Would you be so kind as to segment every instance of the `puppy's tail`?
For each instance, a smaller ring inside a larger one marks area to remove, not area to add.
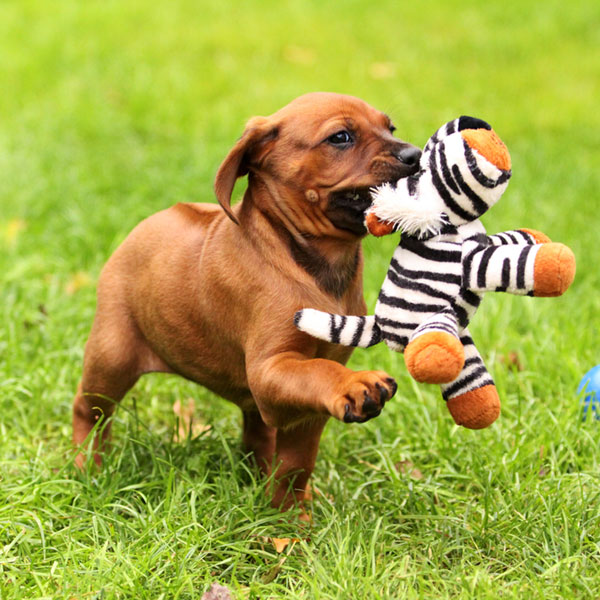
[[[352,316],[332,314],[312,309],[303,309],[295,313],[294,322],[298,329],[322,340],[347,346],[362,347],[367,347],[377,344],[382,340],[381,331],[375,321],[375,316]]]

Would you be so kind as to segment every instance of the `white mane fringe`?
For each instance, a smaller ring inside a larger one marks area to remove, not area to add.
[[[373,213],[381,220],[393,223],[399,227],[401,233],[413,237],[420,238],[439,234],[443,226],[448,222],[446,216],[439,211],[439,207],[420,199],[413,199],[401,185],[396,188],[387,183],[372,190],[373,203],[368,212]]]

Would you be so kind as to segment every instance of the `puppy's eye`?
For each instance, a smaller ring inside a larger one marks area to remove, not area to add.
[[[390,132],[393,133],[395,132],[397,128],[392,124],[390,124],[389,129]]]
[[[350,133],[345,130],[341,130],[331,135],[327,138],[327,142],[334,145],[348,145],[352,143],[353,139]]]

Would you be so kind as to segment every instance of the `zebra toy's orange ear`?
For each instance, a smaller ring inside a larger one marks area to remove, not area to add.
[[[477,128],[479,129],[465,129],[460,132],[463,138],[471,149],[475,150],[500,170],[508,172],[511,168],[511,160],[509,152],[506,146],[493,129]]]

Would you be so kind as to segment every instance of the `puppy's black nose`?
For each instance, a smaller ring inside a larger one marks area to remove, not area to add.
[[[422,153],[420,149],[414,146],[408,145],[395,151],[394,154],[397,158],[408,166],[412,167],[416,166],[419,162]]]

